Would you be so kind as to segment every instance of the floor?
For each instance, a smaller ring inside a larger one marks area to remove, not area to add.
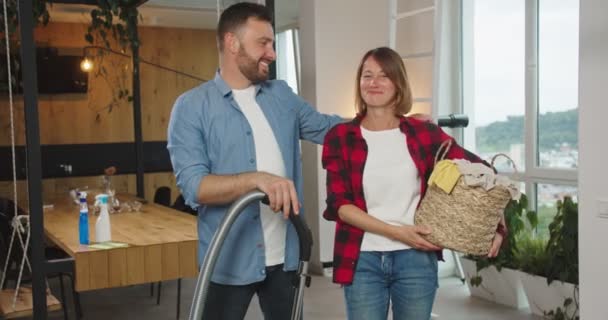
[[[85,292],[80,295],[84,312],[84,319],[90,320],[113,319],[176,319],[176,281],[163,282],[161,304],[156,306],[156,298],[150,297],[150,285],[140,285],[122,288]],[[535,319],[526,309],[516,310],[470,297],[467,287],[457,278],[442,278],[440,282],[440,288],[438,292],[433,313],[433,319],[465,320],[500,320]],[[305,292],[304,316],[306,320],[329,320],[346,319],[342,290],[328,278],[320,276],[313,276],[312,285]],[[182,280],[182,299],[180,319],[187,319],[195,283],[194,279]],[[261,313],[257,301],[253,300],[245,320],[258,320],[262,319]],[[49,315],[49,319],[63,319],[63,315],[60,311]],[[57,297],[59,294],[59,285],[53,281],[50,286]],[[69,300],[69,313],[70,319],[75,319],[73,308]]]

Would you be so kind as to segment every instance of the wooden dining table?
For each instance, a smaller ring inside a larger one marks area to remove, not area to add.
[[[44,208],[44,229],[46,237],[72,257],[75,262],[75,286],[77,291],[82,291],[118,287],[176,279],[197,277],[197,252],[198,240],[196,228],[196,217],[164,206],[144,202],[139,212],[122,212],[110,214],[112,242],[124,244],[124,247],[114,247],[107,249],[99,249],[79,244],[79,206],[73,203],[68,196],[59,197]],[[94,244],[96,215],[89,213],[89,229],[91,244]],[[127,195],[118,195],[118,200],[133,201],[135,197]],[[94,206],[89,206],[91,211]]]

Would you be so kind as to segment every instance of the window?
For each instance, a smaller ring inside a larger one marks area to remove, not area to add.
[[[563,200],[563,198],[567,196],[571,197],[577,203],[577,187],[573,186],[554,184],[546,184],[540,183],[536,185],[536,193],[537,197],[536,199],[538,218],[538,227],[537,225],[538,234],[542,237],[548,238],[549,236],[548,227],[557,212],[557,208],[556,204],[558,200]]]
[[[277,70],[277,79],[285,80],[297,95],[299,92],[299,56],[295,53],[299,53],[298,42],[298,34],[297,29],[289,29],[276,34],[276,48],[277,58],[276,62]]]
[[[497,153],[504,153],[513,159],[519,172],[518,176],[525,184],[525,188],[532,205],[540,214],[540,229],[545,229],[555,213],[554,205],[557,199],[566,195],[576,196],[578,157],[578,16],[579,0],[461,0],[461,49],[462,54],[461,71],[463,112],[470,116],[471,124],[464,130],[464,146],[487,159]],[[512,172],[512,168],[503,162],[496,167],[501,172]]]
[[[541,0],[539,4],[538,27],[538,108],[538,163],[539,167],[560,168],[578,168],[578,141],[577,136],[578,130],[577,123],[578,113],[577,109],[578,99],[578,0]]]
[[[471,81],[464,83],[466,94],[471,95],[472,105],[466,105],[467,113],[474,119],[467,130],[474,130],[473,140],[464,141],[466,147],[487,159],[497,153],[505,153],[511,157],[519,170],[524,170],[524,130],[525,94],[525,0],[510,1],[498,0],[484,0],[480,1],[472,1],[472,36],[469,41],[472,57],[469,64],[464,66],[466,72]]]

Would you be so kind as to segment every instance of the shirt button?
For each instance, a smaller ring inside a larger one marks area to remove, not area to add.
[[[261,269],[263,270],[260,270],[260,272],[263,276],[265,273],[265,269]]]
[[[251,135],[251,131],[246,131],[246,135],[250,136]]]
[[[249,161],[249,162],[253,164],[255,161],[252,157]]]

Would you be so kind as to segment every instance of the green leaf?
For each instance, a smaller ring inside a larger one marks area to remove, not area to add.
[[[538,225],[538,216],[536,212],[534,211],[529,211],[526,213],[526,217],[532,229],[536,229]]]
[[[94,39],[91,33],[87,33],[86,35],[85,33],[85,39],[88,43],[93,44],[94,40]]]
[[[470,282],[473,287],[479,287],[477,286],[481,285],[482,281],[483,280],[481,276],[478,275],[476,276],[471,277]]]
[[[521,194],[521,196],[519,202],[522,209],[526,209],[528,206],[528,200],[526,195],[525,194]]]

